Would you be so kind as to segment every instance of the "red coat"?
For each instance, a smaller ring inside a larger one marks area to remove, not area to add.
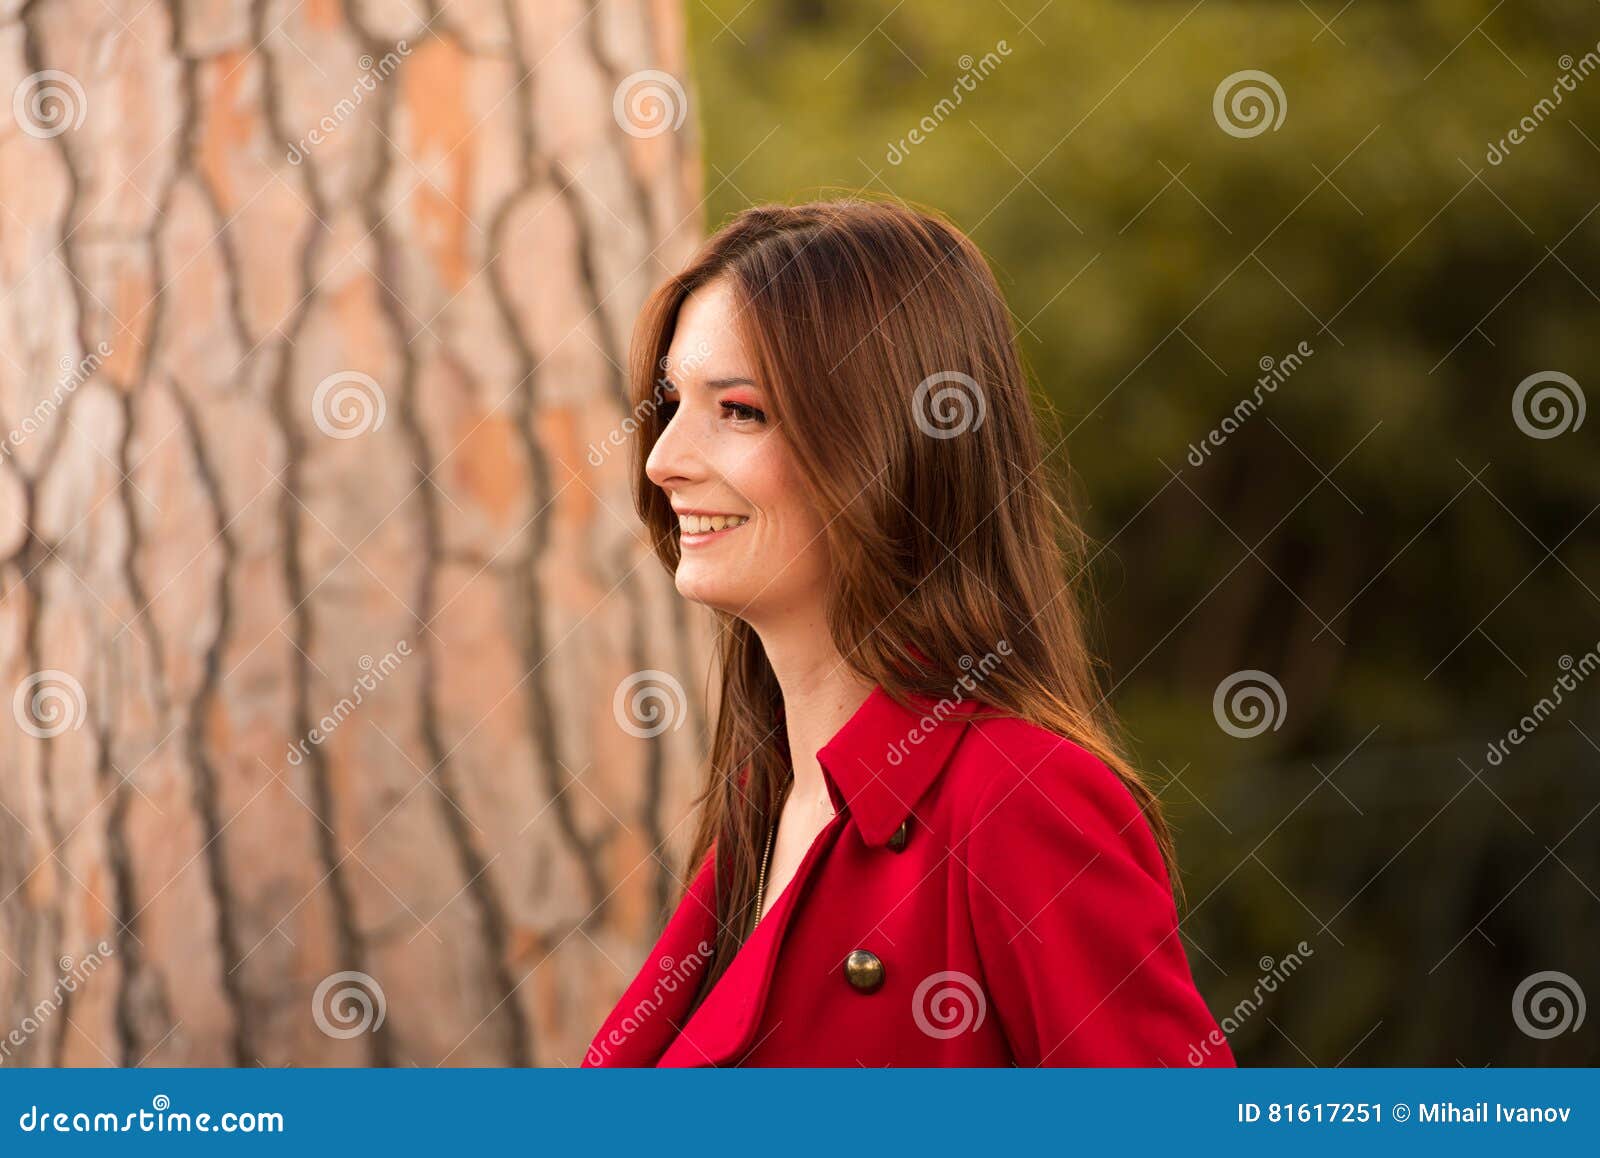
[[[699,871],[636,979],[595,1036],[584,1065],[953,1066],[1233,1065],[1232,1053],[1193,982],[1179,935],[1174,902],[1157,845],[1130,792],[1102,761],[1061,737],[1013,717],[970,720],[975,702],[918,700],[923,716],[896,705],[879,687],[818,755],[838,814],[817,837],[795,876],[699,1008],[685,1016],[711,949],[714,914],[710,861]]]

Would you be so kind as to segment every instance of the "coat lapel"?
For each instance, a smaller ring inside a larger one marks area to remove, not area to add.
[[[847,818],[841,814],[823,829],[803,859],[795,877],[771,911],[765,915],[701,1005],[659,1062],[664,1066],[719,1066],[738,1063],[749,1050],[760,1043],[755,1036],[761,1023],[782,943],[815,869],[843,828]]]
[[[714,943],[715,897],[709,861],[701,871],[641,974],[590,1049],[604,1048],[604,1039],[630,1019],[634,1030],[613,1052],[610,1064],[684,1066],[738,1064],[755,1046],[785,936],[819,869],[846,826],[853,825],[867,845],[883,845],[907,817],[944,767],[978,703],[969,699],[935,700],[916,694],[900,705],[879,686],[830,742],[817,753],[841,811],[812,843],[792,882],[736,955],[703,1003],[684,1021],[695,986],[683,983],[666,999],[656,999],[662,984],[692,958],[702,965],[701,947]],[[635,1013],[646,1006],[654,1010],[648,1017]]]

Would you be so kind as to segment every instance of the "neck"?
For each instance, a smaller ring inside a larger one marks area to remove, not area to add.
[[[778,626],[768,625],[756,628],[766,656],[781,689],[794,781],[790,798],[819,808],[829,804],[829,796],[817,754],[855,713],[870,694],[874,686],[851,670],[839,655],[821,615],[806,617]]]

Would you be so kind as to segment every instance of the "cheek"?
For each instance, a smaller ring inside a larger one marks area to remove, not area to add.
[[[820,557],[824,549],[824,522],[804,492],[795,491],[787,497],[777,526],[786,558]]]
[[[825,521],[816,506],[812,491],[797,474],[784,479],[771,504],[764,509],[765,533],[758,544],[771,564],[778,564],[790,571],[803,572],[802,578],[809,582],[826,569],[827,553],[824,533]]]
[[[707,590],[727,584],[755,584],[770,595],[787,589],[790,579],[806,587],[816,584],[826,567],[827,552],[822,534],[823,520],[816,507],[812,491],[785,441],[770,433],[759,439],[727,435],[712,463],[714,471],[732,492],[736,493],[754,516],[751,533],[735,550],[690,560],[691,566],[679,575],[686,584]]]
[[[808,543],[819,546],[822,520],[816,509],[813,494],[786,445],[770,435],[757,450],[744,459],[739,477],[732,480],[758,513],[767,548],[781,550],[784,558],[790,559],[804,552]]]

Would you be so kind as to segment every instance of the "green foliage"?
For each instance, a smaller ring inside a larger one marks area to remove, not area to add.
[[[1513,392],[1536,371],[1564,371],[1593,397],[1600,386],[1600,66],[1541,115],[1562,74],[1600,63],[1600,10],[1589,4],[1108,3],[984,3],[691,0],[696,94],[707,154],[708,226],[749,203],[868,190],[939,208],[976,238],[1000,274],[1051,424],[1052,467],[1075,475],[1087,527],[1105,548],[1095,567],[1114,697],[1150,770],[1182,774],[1168,791],[1194,898],[1218,892],[1185,923],[1196,973],[1219,1013],[1254,981],[1257,959],[1311,940],[1316,964],[1237,1038],[1248,1062],[1425,1063],[1597,1060],[1597,1038],[1543,1044],[1514,1030],[1507,1007],[1518,980],[1537,969],[1565,969],[1599,992],[1600,884],[1594,818],[1551,860],[1544,855],[1600,797],[1588,685],[1502,767],[1485,766],[1485,744],[1506,732],[1600,636],[1594,419],[1555,438],[1530,438],[1513,418]],[[1224,734],[1212,716],[1212,691],[1242,668],[1272,672],[1287,693],[1281,727],[1246,741]],[[1246,138],[1223,132],[1212,106],[1220,82],[1245,68],[1271,73],[1286,95],[1282,127]],[[1304,341],[1314,352],[1197,466],[1188,457],[1255,387],[1263,357],[1280,361]],[[1527,116],[1541,119],[1493,165],[1487,153]],[[1476,1009],[1441,1030],[1441,996]],[[957,82],[991,51],[996,62],[967,92]]]

